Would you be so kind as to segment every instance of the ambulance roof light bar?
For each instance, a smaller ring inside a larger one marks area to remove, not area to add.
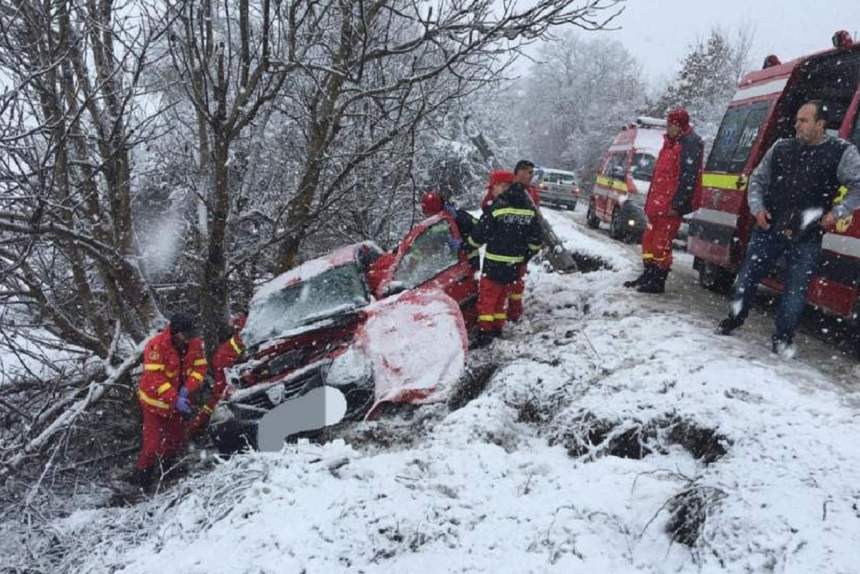
[[[649,128],[666,128],[667,124],[665,119],[656,118],[645,116],[636,117],[635,126]]]

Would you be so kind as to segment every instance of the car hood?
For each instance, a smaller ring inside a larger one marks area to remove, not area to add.
[[[458,304],[445,293],[435,290],[416,290],[402,293],[378,302],[367,308],[368,319],[356,334],[354,344],[365,356],[370,363],[375,384],[375,403],[366,417],[372,419],[378,407],[385,402],[424,403],[445,400],[450,389],[463,373],[468,342],[464,322]]]

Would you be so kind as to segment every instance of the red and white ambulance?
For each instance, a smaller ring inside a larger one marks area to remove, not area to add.
[[[649,189],[655,161],[663,144],[663,137],[666,127],[666,120],[644,117],[638,117],[636,122],[622,128],[604,155],[589,202],[586,220],[590,228],[597,229],[601,222],[609,223],[610,237],[624,241],[640,241],[647,223],[644,211],[645,199]]]
[[[860,124],[858,110],[860,103],[860,44],[854,44],[847,33],[839,32],[834,37],[834,48],[784,63],[769,55],[764,67],[743,77],[725,114],[704,168],[702,204],[690,217],[687,251],[694,255],[694,268],[698,270],[701,286],[722,292],[729,288],[743,259],[753,223],[746,200],[748,177],[765,153],[778,138],[794,136],[794,120],[800,105],[811,99],[822,99],[829,107],[831,119],[826,128],[829,133],[860,144]],[[839,221],[835,232],[824,234],[822,259],[818,274],[811,282],[807,297],[808,302],[835,314],[849,318],[856,317],[860,276],[860,213],[856,212],[852,216]],[[766,286],[779,290],[781,286],[778,279],[780,269],[778,264],[772,275],[763,281]]]

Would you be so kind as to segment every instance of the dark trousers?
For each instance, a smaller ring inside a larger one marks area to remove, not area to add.
[[[742,321],[746,319],[755,297],[758,283],[763,279],[779,256],[785,253],[787,266],[782,282],[784,287],[777,309],[775,323],[775,337],[785,340],[790,340],[805,308],[805,298],[809,283],[819,264],[821,249],[821,242],[793,242],[782,234],[771,230],[755,229],[752,233],[745,258],[732,289],[730,315]]]

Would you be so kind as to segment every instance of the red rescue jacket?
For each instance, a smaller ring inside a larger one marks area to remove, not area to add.
[[[664,143],[655,164],[652,179],[645,206],[645,212],[648,217],[666,216],[673,212],[680,216],[689,213],[700,205],[703,148],[702,140],[689,128],[676,139],[672,139],[664,134]]]
[[[143,374],[139,382],[138,395],[142,408],[160,416],[169,417],[174,413],[173,406],[180,390],[184,385],[191,395],[198,390],[203,381],[207,367],[204,344],[201,338],[190,339],[185,353],[182,357],[172,343],[169,326],[156,335],[146,344],[143,360]]]

